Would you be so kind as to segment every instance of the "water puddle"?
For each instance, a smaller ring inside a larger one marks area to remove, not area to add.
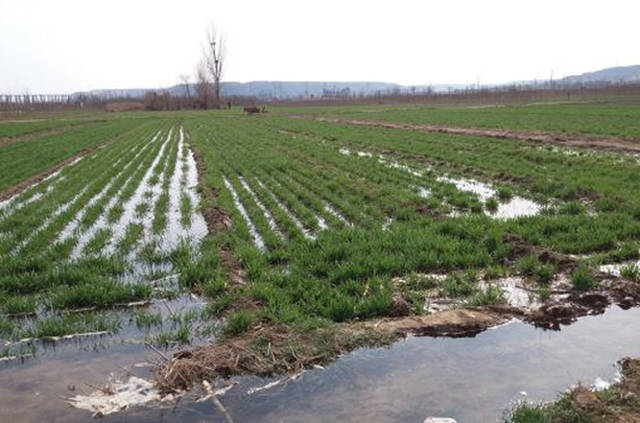
[[[497,211],[490,215],[498,219],[509,219],[528,216],[534,216],[539,214],[542,208],[541,205],[533,201],[520,197],[514,197],[506,203],[499,203]]]
[[[185,137],[184,130],[180,127],[178,140],[176,165],[172,175],[170,175],[168,191],[169,205],[167,212],[167,224],[159,244],[162,251],[166,253],[173,251],[181,242],[188,242],[194,252],[198,249],[200,243],[208,232],[204,217],[198,208],[200,201],[200,197],[197,191],[198,181],[198,176],[195,158],[191,149],[184,141]],[[181,196],[188,196],[190,206],[188,219],[185,220],[181,210]]]
[[[410,337],[387,348],[360,349],[344,356],[328,366],[309,369],[292,377],[261,378],[255,377],[240,377],[215,394],[235,423],[256,421],[267,422],[297,421],[312,422],[344,421],[389,422],[422,422],[429,416],[443,416],[467,423],[496,422],[515,400],[525,398],[531,401],[550,400],[578,381],[597,387],[615,380],[619,373],[613,363],[625,356],[635,356],[640,348],[640,309],[622,310],[614,306],[603,315],[585,317],[559,331],[547,331],[519,322],[513,322],[484,332],[472,338],[446,338]],[[153,353],[138,345],[121,344],[112,348],[108,355],[89,350],[81,351],[71,357],[56,353],[20,364],[0,363],[0,412],[5,417],[24,421],[85,422],[91,412],[69,407],[61,397],[90,396],[105,383],[108,374],[123,365],[136,378],[149,379],[149,370],[143,363],[153,359]],[[126,422],[226,422],[225,417],[212,401],[183,401],[176,409],[138,407],[116,414],[111,421]],[[145,382],[137,383],[135,378],[132,386],[144,389]],[[141,367],[132,366],[142,361]]]
[[[59,242],[63,242],[75,234],[79,229],[80,224],[87,210],[102,198],[117,179],[137,158],[149,146],[155,141],[158,135],[155,135],[153,139],[139,150],[134,156],[105,186],[101,191],[90,199],[84,207],[63,229],[59,234],[57,240]],[[83,242],[89,242],[90,237],[100,228],[96,226],[94,231],[90,228],[87,229],[88,235],[84,237]],[[77,245],[72,253],[72,257],[78,257],[82,249]],[[100,216],[100,222],[103,222],[103,216]],[[109,204],[113,203],[115,199],[111,199]],[[117,195],[121,192],[122,188],[121,187]]]
[[[499,203],[496,211],[490,213],[491,216],[497,219],[509,219],[528,216],[533,216],[539,214],[542,208],[538,203],[518,196],[515,196],[506,201]],[[478,196],[482,202],[486,202],[491,198],[496,198],[497,191],[489,185],[478,181],[462,178],[454,178],[446,176],[441,176],[436,179],[440,182],[453,184],[458,190],[472,193]]]
[[[484,202],[496,194],[495,190],[486,184],[477,181],[460,178],[453,178],[445,176],[441,176],[436,179],[440,182],[449,183],[454,185],[460,191],[470,192],[477,195],[480,199]]]
[[[204,217],[198,209],[200,201],[200,197],[197,191],[198,181],[198,176],[195,158],[191,149],[187,146],[187,150],[186,163],[187,167],[186,176],[186,193],[190,198],[192,209],[189,226],[182,235],[182,239],[189,239],[194,248],[199,245],[201,240],[207,235],[208,231]],[[182,127],[180,130],[181,140],[183,137]]]
[[[386,166],[390,168],[402,170],[416,177],[422,177],[423,173],[419,171],[415,170],[409,166],[401,163],[394,160],[390,160],[381,155],[380,154],[378,161]]]
[[[479,286],[480,290],[484,290],[491,286],[495,286],[500,289],[506,302],[513,307],[521,309],[535,309],[540,305],[535,294],[530,290],[526,288],[525,279],[520,276],[512,276],[489,281],[480,281]]]
[[[137,213],[136,208],[144,199],[147,191],[152,191],[154,187],[150,183],[153,174],[153,170],[161,159],[164,151],[171,139],[171,131],[170,131],[153,161],[147,170],[140,183],[131,197],[123,206],[123,211],[121,216],[117,223],[113,226],[113,231],[112,240],[105,250],[107,254],[113,253],[117,245],[124,237],[126,233],[126,229],[129,223],[137,220]],[[151,224],[151,219],[147,218],[142,220],[146,222],[143,237],[148,237],[149,228]]]
[[[86,191],[88,187],[85,187],[77,193],[69,202],[62,204],[49,216],[45,219],[43,223],[36,229],[26,238],[25,238],[17,248],[17,253],[27,245],[37,234],[46,229],[49,225],[54,219],[67,211]]]

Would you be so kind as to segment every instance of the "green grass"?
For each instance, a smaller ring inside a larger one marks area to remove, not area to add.
[[[138,328],[150,328],[156,326],[162,326],[163,320],[161,313],[152,313],[145,311],[140,311],[135,314],[135,323]]]
[[[620,272],[622,276],[635,282],[640,282],[640,267],[636,264],[631,264],[622,267]]]
[[[350,322],[387,316],[394,296],[401,295],[418,315],[429,297],[439,294],[467,304],[482,305],[502,301],[501,290],[492,284],[480,291],[477,280],[485,273],[487,281],[519,273],[538,283],[538,296],[548,298],[547,286],[560,269],[537,254],[521,256],[517,247],[527,244],[531,251],[590,255],[588,266],[637,259],[640,240],[640,178],[636,159],[616,153],[568,154],[548,146],[513,140],[356,126],[289,118],[280,110],[253,120],[232,111],[120,114],[108,122],[72,129],[56,143],[45,138],[0,147],[0,185],[10,186],[68,157],[81,148],[105,145],[90,156],[15,198],[20,207],[0,213],[0,295],[3,315],[40,312],[33,324],[68,309],[97,308],[101,317],[119,304],[191,291],[209,297],[202,319],[225,318],[224,336],[236,336],[262,324],[302,325],[311,321]],[[535,106],[486,109],[440,109],[406,106],[355,107],[297,110],[302,113],[336,113],[346,117],[455,125],[600,134],[636,134],[635,110],[625,106]],[[177,314],[167,322],[147,311],[131,313],[129,324],[145,328],[174,324],[154,341],[160,345],[188,342],[195,315]],[[194,213],[201,210],[213,221],[214,231],[198,246],[185,242],[169,252],[163,244],[170,216],[177,216],[182,229],[196,222]],[[489,213],[516,196],[532,199],[545,207],[540,215],[508,220],[493,219]],[[189,187],[184,174],[189,151],[178,149],[178,128],[182,125],[199,165],[198,187]],[[443,180],[442,176],[480,180],[496,189],[486,200]],[[586,266],[571,275],[576,290],[592,289],[595,283]],[[102,226],[92,236],[79,259],[70,258],[84,232],[100,220]],[[150,280],[177,273],[177,285],[151,287]],[[183,172],[177,198],[171,197],[170,186],[175,171]],[[234,188],[251,224],[237,210],[225,180]],[[125,222],[125,205],[133,198],[139,199],[133,218]],[[257,248],[249,228],[253,227],[264,241],[264,249]],[[78,226],[64,240],[59,237],[68,226]],[[193,188],[201,195],[197,206],[189,194]],[[433,273],[449,275],[445,280],[424,276]],[[147,174],[154,190],[142,185]],[[50,321],[52,330],[65,322]],[[428,199],[420,195],[421,187],[429,192]],[[352,152],[347,156],[339,152],[345,147]],[[626,277],[634,279],[632,270],[625,270]],[[151,224],[139,222],[143,215]]]
[[[64,314],[60,316],[45,317],[36,320],[33,326],[26,329],[23,334],[24,337],[38,338],[45,337],[51,337],[94,332],[102,332],[115,333],[120,329],[121,325],[120,320],[95,314]]]
[[[182,345],[190,343],[190,334],[189,327],[185,325],[176,330],[168,331],[164,331],[150,338],[150,340],[153,344],[161,347],[168,348],[175,345]]]
[[[589,268],[583,264],[576,268],[571,275],[571,281],[573,288],[579,291],[587,291],[594,288],[597,284],[593,276],[589,272]]]
[[[0,312],[4,314],[13,315],[31,314],[35,313],[37,306],[37,299],[32,296],[13,296],[9,297],[0,297]]]
[[[98,124],[77,129],[72,129],[61,134],[48,135],[25,142],[21,142],[0,146],[0,168],[4,170],[0,175],[0,192],[17,183],[29,177],[33,176],[50,168],[88,147],[95,147],[111,139],[121,136],[142,123],[136,120],[117,120]]]
[[[640,138],[640,112],[635,105],[601,104],[586,104],[577,104],[514,105],[516,106],[480,108],[456,107],[438,107],[415,105],[399,105],[328,107],[316,107],[291,111],[287,109],[287,113],[300,113],[318,115],[329,115],[347,119],[376,120],[448,126],[543,131],[560,134],[584,135],[609,135]]]
[[[252,323],[253,321],[253,317],[244,311],[238,311],[233,313],[228,316],[223,329],[223,334],[228,337],[231,336],[238,335],[247,331]]]
[[[129,286],[112,281],[103,281],[97,280],[89,284],[84,284],[58,288],[52,292],[50,299],[50,307],[54,309],[70,309],[90,307],[96,307],[101,308],[113,305],[148,300],[151,296],[152,290],[150,286],[141,283]]]

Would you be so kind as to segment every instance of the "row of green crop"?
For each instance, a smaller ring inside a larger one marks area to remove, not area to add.
[[[617,189],[619,178],[633,180],[638,164],[624,156],[608,154],[568,156],[524,142],[359,127],[288,119],[276,116],[262,119],[188,120],[195,149],[205,164],[205,187],[218,194],[214,205],[229,211],[233,222],[225,240],[245,270],[249,284],[242,292],[219,297],[210,307],[217,313],[237,295],[246,295],[263,305],[255,318],[288,322],[315,316],[338,320],[385,315],[395,290],[390,278],[417,272],[453,272],[468,269],[499,268],[513,249],[508,240],[514,235],[561,252],[614,254],[619,245],[636,246],[640,236],[640,215],[635,213],[636,199],[629,188]],[[539,216],[500,221],[481,214],[468,214],[446,219],[451,207],[475,211],[482,207],[476,196],[458,191],[452,184],[439,180],[443,174],[476,178],[507,192],[517,192],[551,205]],[[248,223],[235,206],[227,180],[267,246],[264,252],[255,247]],[[426,199],[419,196],[418,187],[430,188],[431,196]],[[590,202],[596,213],[591,215],[577,200]],[[327,204],[352,224],[347,224],[326,209]],[[315,238],[305,238],[295,219]],[[320,230],[319,217],[328,223],[327,230]],[[338,151],[345,146],[354,152],[347,156]],[[357,151],[372,153],[358,156]]]
[[[104,121],[97,118],[93,119],[40,119],[21,121],[14,121],[6,122],[0,121],[0,139],[5,138],[11,138],[31,134],[39,135],[37,133],[56,129],[57,130],[67,130],[75,126],[82,125],[89,123],[93,124]]]
[[[54,134],[31,140],[27,142],[14,143],[0,147],[0,192],[26,179],[49,169],[87,148],[94,148],[106,142],[115,140],[124,135],[129,131],[144,124],[144,121],[132,120],[118,120],[105,122],[87,127],[69,130],[60,134]]]
[[[79,224],[87,219],[95,220],[100,209],[89,207],[85,209],[90,202],[99,203],[97,196],[102,193],[102,199],[108,190],[107,185],[114,178],[122,173],[121,168],[112,166],[113,161],[125,157],[132,158],[135,154],[127,138],[115,145],[110,149],[82,160],[75,165],[61,172],[59,179],[47,194],[10,214],[0,222],[0,230],[10,235],[14,243],[4,248],[9,248],[31,236],[48,220],[55,215],[55,219],[47,225],[48,231],[50,236],[43,240],[44,244],[34,244],[32,249],[26,249],[25,254],[31,251],[36,252],[59,231],[63,230],[69,222],[77,218]],[[146,132],[151,136],[148,129],[141,129],[131,136],[138,136]],[[68,206],[63,213],[56,215],[56,211],[64,206]],[[136,166],[127,168],[130,172]],[[112,182],[110,188],[117,188]]]
[[[498,107],[439,107],[415,105],[399,105],[335,107],[314,107],[303,109],[287,109],[286,114],[326,115],[339,117],[345,119],[372,120],[459,127],[489,128],[537,131],[544,131],[559,134],[613,136],[640,138],[640,109],[635,105],[595,104],[546,104],[542,105],[522,105]]]

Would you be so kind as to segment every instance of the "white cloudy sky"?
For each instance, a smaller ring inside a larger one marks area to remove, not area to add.
[[[192,73],[201,54],[207,22],[214,21],[225,31],[228,49],[227,80],[324,80],[341,81],[370,80],[396,82],[404,84],[447,83],[495,83],[521,79],[548,78],[552,68],[556,77],[618,65],[640,64],[638,49],[640,4],[639,0],[535,0],[415,0],[339,0],[308,1],[292,0],[192,0],[170,1],[132,0],[0,0],[0,92],[60,93],[97,88],[153,88],[176,84],[181,73]]]

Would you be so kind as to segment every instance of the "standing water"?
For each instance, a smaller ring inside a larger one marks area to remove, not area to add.
[[[472,338],[446,338],[410,337],[387,348],[363,348],[346,355],[326,367],[309,370],[296,379],[277,384],[268,389],[254,389],[278,380],[253,377],[236,378],[237,384],[219,399],[235,422],[330,422],[339,421],[362,422],[423,422],[427,416],[443,416],[455,418],[459,422],[498,422],[507,408],[525,392],[528,400],[551,400],[575,382],[592,383],[597,379],[613,380],[617,374],[613,364],[623,356],[637,356],[640,349],[640,309],[622,310],[614,306],[603,315],[585,317],[558,332],[541,330],[520,322],[514,322],[482,333]],[[129,349],[129,366],[141,360],[141,347],[122,345],[109,355],[87,347],[69,360],[56,353],[23,363],[3,364],[0,368],[0,416],[15,416],[15,410],[29,409],[28,418],[21,421],[86,421],[91,417],[88,412],[71,408],[59,398],[64,395],[73,396],[65,390],[71,384],[91,392],[84,382],[99,386],[99,373],[104,381],[109,371],[115,371],[126,362]],[[109,422],[226,422],[225,418],[211,401],[196,403],[185,400],[175,408],[136,408],[104,418]]]

